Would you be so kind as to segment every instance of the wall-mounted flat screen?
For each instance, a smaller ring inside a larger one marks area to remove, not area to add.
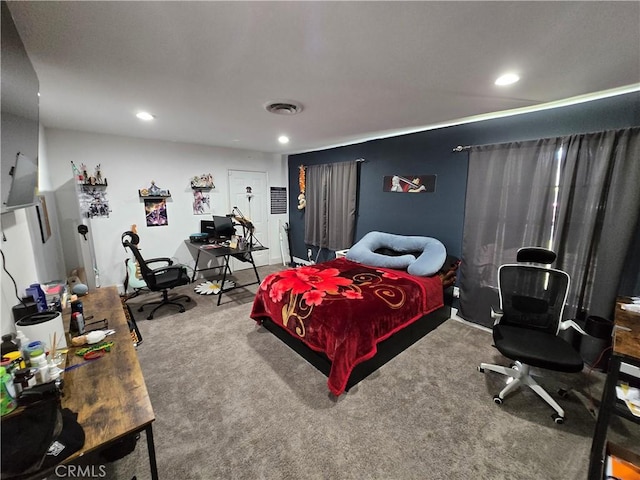
[[[11,184],[7,200],[4,206],[7,211],[34,205],[36,201],[36,194],[38,179],[38,168],[37,161],[31,159],[25,155],[18,153],[16,157],[16,162],[13,168],[10,172],[11,178]]]
[[[0,146],[0,173],[1,213],[33,205],[36,201],[35,190],[37,183],[37,171],[39,132],[39,81],[19,35],[6,1],[1,1],[1,12],[0,99],[0,121],[1,125]]]

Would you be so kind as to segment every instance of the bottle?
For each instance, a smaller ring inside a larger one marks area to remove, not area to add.
[[[49,380],[49,367],[45,353],[37,356],[31,356],[31,367],[37,369],[36,378],[38,384],[47,383]]]
[[[69,330],[69,334],[71,338],[73,338],[83,334],[84,332],[84,319],[82,313],[78,312],[73,312],[71,318]]]
[[[24,360],[28,361],[29,357],[27,349],[27,347],[30,342],[28,338],[26,336],[21,330],[17,330],[16,335],[16,339],[18,342],[18,346]]]
[[[77,312],[81,314],[83,314],[83,302],[78,300],[71,303],[71,312],[73,313]]]
[[[28,388],[36,385],[36,374],[38,370],[34,368],[28,368],[24,369],[21,369],[14,372],[14,379],[13,381],[17,396],[23,391]]]
[[[19,351],[13,351],[5,354],[2,358],[10,360],[12,365],[10,370],[18,369],[26,367],[25,361],[22,355]]]
[[[28,344],[26,348],[27,354],[27,356],[29,360],[33,357],[38,356],[45,353],[45,348],[43,342],[39,341],[33,341]]]
[[[1,356],[5,356],[5,354],[14,351],[19,351],[18,345],[13,339],[13,334],[6,334],[1,336],[2,342],[0,346],[0,350]]]
[[[17,406],[16,394],[11,375],[9,375],[4,367],[0,367],[0,414],[4,415],[14,410]]]

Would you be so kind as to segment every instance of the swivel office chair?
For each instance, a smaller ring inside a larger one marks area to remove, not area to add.
[[[552,417],[557,424],[564,423],[564,409],[532,378],[531,367],[537,367],[556,371],[577,373],[583,369],[583,360],[567,341],[558,336],[559,331],[572,327],[584,335],[584,331],[573,320],[561,321],[571,280],[566,272],[548,267],[556,260],[556,254],[550,250],[537,247],[520,248],[517,253],[517,264],[500,265],[498,272],[498,284],[500,300],[500,308],[492,307],[494,345],[501,354],[516,362],[509,367],[483,363],[477,368],[481,372],[488,370],[505,375],[512,379],[500,393],[494,396],[494,402],[501,405],[508,394],[523,385],[528,386],[555,410]],[[567,393],[563,390],[559,390],[561,397]]]
[[[190,283],[190,279],[183,265],[174,265],[172,259],[163,257],[144,260],[138,248],[139,238],[137,234],[131,231],[127,231],[122,234],[122,244],[132,252],[139,266],[141,274],[145,282],[148,289],[152,291],[162,292],[162,299],[158,301],[148,302],[139,307],[137,311],[142,312],[144,308],[149,305],[156,305],[146,318],[151,320],[158,309],[166,305],[170,305],[177,306],[180,313],[185,312],[185,307],[178,300],[192,301],[188,295],[180,295],[169,297],[168,292],[172,288]],[[154,263],[164,263],[164,265],[154,269],[149,266]]]

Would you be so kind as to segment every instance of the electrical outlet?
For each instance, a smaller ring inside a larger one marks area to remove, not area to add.
[[[455,298],[459,298],[460,296],[460,292],[459,287],[455,286],[453,288],[453,297]]]

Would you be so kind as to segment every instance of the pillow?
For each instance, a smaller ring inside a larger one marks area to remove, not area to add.
[[[352,261],[383,268],[406,269],[408,273],[418,276],[431,276],[438,272],[445,262],[446,258],[446,249],[441,242],[431,237],[415,236],[405,236],[375,231],[368,233],[347,252],[346,258]],[[386,255],[374,252],[377,250],[387,248],[399,253],[399,255]],[[421,252],[417,257],[410,252]]]

